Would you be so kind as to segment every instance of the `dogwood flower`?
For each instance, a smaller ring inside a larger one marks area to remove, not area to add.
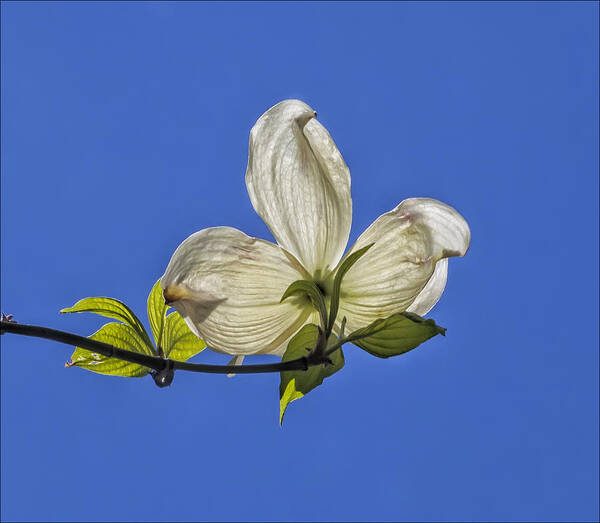
[[[176,249],[161,280],[164,297],[182,316],[191,330],[214,351],[234,355],[238,365],[243,355],[258,354],[283,355],[290,338],[307,322],[319,323],[317,314],[309,300],[291,299],[279,302],[290,283],[299,280],[316,281],[327,297],[331,290],[333,278],[347,245],[351,224],[352,210],[349,170],[329,133],[316,119],[317,113],[300,100],[285,100],[271,108],[258,119],[250,134],[246,185],[253,207],[272,232],[278,244],[251,237],[232,227],[208,228],[192,234]],[[430,198],[411,198],[403,201],[395,208],[376,219],[349,250],[349,254],[369,244],[374,244],[350,269],[342,281],[338,319],[346,317],[346,333],[363,327],[378,319],[403,311],[424,315],[435,305],[444,290],[447,276],[447,258],[466,254],[470,240],[469,227],[461,215],[450,206]]]

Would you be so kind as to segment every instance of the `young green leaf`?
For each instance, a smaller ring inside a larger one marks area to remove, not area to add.
[[[296,382],[296,378],[291,378],[285,386],[285,389],[282,394],[281,390],[284,384],[282,380],[280,387],[280,416],[279,420],[281,426],[282,424],[284,415],[288,405],[292,402],[303,397],[305,395],[297,389]]]
[[[387,318],[377,320],[365,327],[357,330],[348,335],[343,341],[352,343],[366,351],[378,357],[385,358],[405,353],[415,348],[420,344],[438,334],[445,335],[446,329],[436,325],[433,319],[424,319],[413,313],[404,312],[391,315]]]
[[[157,347],[162,347],[164,351],[163,337],[166,313],[169,308],[164,299],[159,279],[153,287],[148,297],[147,308],[148,316],[153,336]]]
[[[343,278],[350,268],[375,244],[371,243],[347,256],[342,260],[335,274],[332,292],[329,319],[327,327],[327,332],[331,332],[336,319],[339,307],[339,301],[341,289],[341,283]]]
[[[189,328],[181,316],[177,312],[173,312],[166,317],[163,338],[165,357],[179,361],[186,361],[206,348],[206,343],[195,335]]]
[[[323,380],[341,369],[344,365],[344,358],[341,348],[330,355],[333,364],[312,366],[305,370],[280,372],[280,415],[279,420],[281,425],[287,407],[291,402],[302,397],[321,384]],[[307,355],[310,349],[314,348],[319,334],[318,327],[313,324],[307,324],[290,340],[282,361],[288,361]],[[330,336],[330,343],[337,340],[334,336]]]
[[[74,306],[60,310],[60,313],[69,313],[90,312],[98,314],[102,316],[118,320],[134,329],[144,341],[150,350],[153,352],[153,346],[142,323],[129,307],[120,301],[112,298],[104,297],[92,297],[85,298],[77,302]]]
[[[281,299],[282,302],[291,296],[307,296],[310,300],[314,308],[319,312],[322,324],[325,326],[327,322],[327,310],[323,294],[316,282],[307,280],[297,280],[288,286]]]
[[[141,365],[121,360],[116,358],[112,358],[77,347],[66,366],[78,366],[97,373],[127,377],[140,377],[149,373],[150,369]],[[154,355],[145,342],[131,326],[120,323],[107,323],[88,338],[111,344],[115,347],[149,355]]]

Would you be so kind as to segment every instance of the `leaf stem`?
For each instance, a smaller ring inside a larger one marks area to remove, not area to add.
[[[332,345],[325,351],[324,356],[328,356],[334,352],[342,347],[342,346],[346,341],[344,338],[343,340],[339,340],[339,341]]]
[[[52,340],[72,346],[77,346],[107,356],[138,364],[160,372],[170,364],[174,370],[219,374],[244,374],[277,372],[295,370],[306,370],[311,366],[323,363],[322,361],[309,361],[307,357],[303,357],[281,363],[242,365],[215,365],[184,362],[152,356],[118,348],[106,343],[63,331],[40,326],[22,324],[11,321],[1,320],[0,325],[0,334],[9,333]]]

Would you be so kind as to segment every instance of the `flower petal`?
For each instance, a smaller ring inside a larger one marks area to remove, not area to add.
[[[347,244],[351,223],[352,207],[350,193],[350,172],[327,130],[315,119],[316,113],[306,104],[298,100],[286,100],[271,108],[259,118],[250,133],[248,165],[246,175],[247,189],[254,208],[265,222],[280,245],[296,256],[312,276],[319,269],[333,268],[341,258]]]
[[[306,277],[298,261],[291,255],[272,243],[247,236],[237,229],[226,227],[217,227],[202,230],[188,237],[175,251],[161,280],[165,300],[179,312],[193,332],[207,343],[208,347],[215,351],[235,355],[262,354],[284,354],[286,341],[303,325],[311,310],[298,300],[290,299],[280,304],[281,296],[292,282]]]
[[[421,316],[427,314],[439,300],[443,292],[446,285],[448,268],[448,261],[446,257],[436,263],[433,274],[421,292],[417,296],[411,305],[407,309],[408,312],[412,312]]]
[[[408,310],[420,314],[425,314],[437,302],[445,286],[447,271],[446,257],[465,255],[470,241],[469,227],[463,217],[450,206],[432,199],[415,198],[404,201],[393,210],[379,217],[359,238],[350,252],[375,242],[372,248],[349,270],[342,283],[340,310],[338,318],[347,317],[347,332],[352,331],[365,326],[377,319]]]

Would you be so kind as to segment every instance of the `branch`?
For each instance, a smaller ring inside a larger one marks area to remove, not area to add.
[[[224,374],[241,374],[264,373],[298,370],[306,370],[311,366],[323,363],[323,361],[311,361],[306,357],[279,363],[245,365],[241,366],[233,365],[218,365],[190,363],[157,357],[117,348],[109,344],[74,334],[45,327],[21,324],[12,321],[0,320],[0,334],[9,333],[26,336],[48,339],[69,345],[76,346],[107,356],[142,365],[160,372],[168,368],[193,372]]]

